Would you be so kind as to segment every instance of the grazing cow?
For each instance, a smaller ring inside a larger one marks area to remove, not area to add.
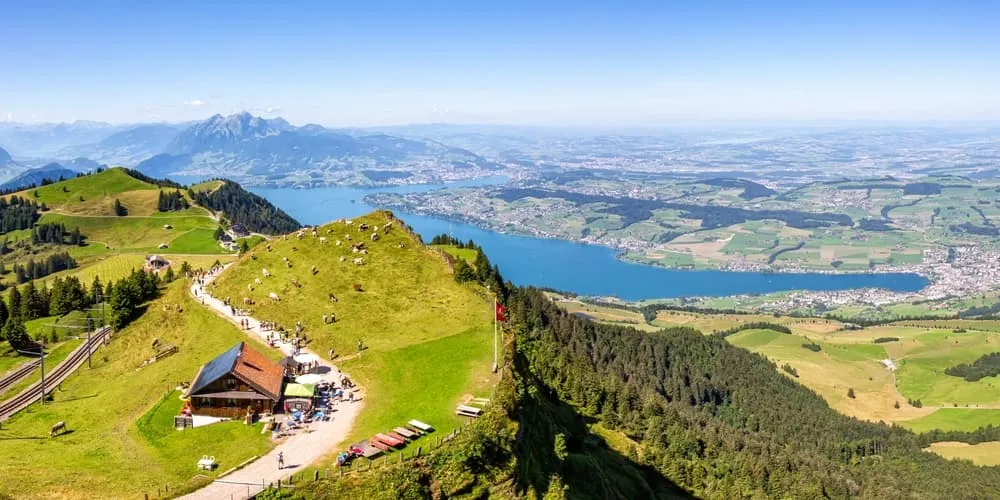
[[[329,323],[331,323],[331,324],[336,322],[336,318],[335,314],[331,312],[329,316]]]
[[[255,280],[254,280],[256,285],[262,285],[262,280],[259,278],[255,278]]]
[[[297,288],[301,288],[302,285],[300,284],[296,278],[292,278],[290,281],[292,285],[296,287]]]
[[[354,264],[359,266],[364,265],[364,259],[362,258],[357,258],[353,259],[353,261]]]
[[[318,236],[318,232],[314,227],[311,232],[312,236],[314,236],[314,237]]]
[[[287,262],[290,260],[287,257],[283,256],[282,255],[283,262]]]
[[[369,229],[369,225],[366,223],[361,223],[363,224],[359,224],[358,228],[359,232],[368,230]]]
[[[277,293],[273,292],[269,292],[268,296],[271,301],[276,302],[280,302],[281,300]]]
[[[247,286],[248,291],[252,292],[254,289],[253,285],[250,283],[248,283]]]
[[[376,233],[379,231],[379,227],[378,225],[374,225],[372,228],[373,232],[377,232]]]
[[[265,268],[263,269],[262,270],[262,275],[265,277],[270,277],[271,275],[267,269]]]
[[[329,240],[325,237],[319,237],[319,242],[323,244],[326,244],[328,241]]]
[[[270,244],[267,244],[266,246],[266,250],[269,252],[273,251],[272,250],[272,248]]]
[[[327,231],[327,234],[331,234],[335,231],[334,230],[333,228],[329,228]]]
[[[253,299],[249,297],[244,297],[243,300],[243,304],[246,305],[253,305],[254,303]]]
[[[404,244],[403,242],[399,242],[397,246],[399,249],[403,249],[404,248]]]
[[[328,296],[330,302],[334,303],[338,301],[337,297],[332,293],[331,292]]]
[[[340,262],[344,262],[346,259],[346,257],[344,256],[340,256],[339,260]]]
[[[353,221],[349,219],[348,219],[344,221],[345,225],[352,225],[353,223]]]
[[[357,292],[362,292],[364,291],[363,286],[359,283],[354,283],[353,285],[353,289]]]
[[[379,237],[379,235],[377,232],[371,234],[371,240],[374,241],[378,241]]]
[[[297,247],[293,246],[291,249],[293,250],[291,251],[296,251],[298,250]]]
[[[285,263],[287,268],[291,268],[292,266],[292,265],[291,261],[286,261]]]
[[[352,238],[351,237],[349,234],[345,234],[345,240],[350,241],[351,241]]]
[[[311,272],[314,276],[315,275],[319,272],[317,267],[314,264],[311,268]]]
[[[368,254],[368,250],[366,249],[361,249],[360,252],[362,255],[366,255]]]
[[[66,425],[65,421],[60,421],[53,426],[50,431],[50,437],[54,437],[66,431]]]
[[[341,246],[342,244],[341,239],[340,241],[339,239],[335,241],[335,245],[337,246]]]

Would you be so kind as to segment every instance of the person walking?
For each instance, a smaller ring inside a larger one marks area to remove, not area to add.
[[[329,359],[333,360],[334,358],[334,349],[332,348],[330,348],[328,354]]]
[[[277,462],[278,468],[279,470],[283,469],[284,465],[284,461],[283,452],[279,451],[278,455],[277,456]]]

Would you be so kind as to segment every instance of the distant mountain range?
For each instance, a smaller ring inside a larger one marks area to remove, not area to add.
[[[22,189],[28,186],[35,185],[39,185],[45,179],[53,181],[57,181],[61,178],[66,179],[76,177],[77,172],[66,168],[58,163],[51,163],[42,167],[34,168],[23,172],[12,179],[0,184],[0,190]]]
[[[186,175],[209,177],[224,176],[248,184],[315,186],[334,183],[363,184],[394,182],[426,182],[483,175],[502,166],[475,153],[435,141],[354,130],[332,130],[312,123],[298,128],[281,118],[267,119],[244,112],[228,116],[216,115],[200,122],[180,124],[146,124],[123,126],[92,122],[46,125],[0,124],[0,144],[11,144],[22,170],[54,161],[65,164],[67,158],[83,158],[95,164],[121,165],[135,168],[144,174],[159,177]],[[0,181],[17,174],[15,170],[0,173]]]

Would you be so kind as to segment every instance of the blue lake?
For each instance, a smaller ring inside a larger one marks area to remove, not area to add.
[[[520,285],[534,285],[596,296],[614,296],[629,300],[694,296],[724,296],[740,294],[756,294],[792,290],[840,290],[868,287],[884,288],[896,291],[916,291],[928,284],[926,279],[916,274],[862,274],[780,273],[674,270],[619,261],[615,251],[606,247],[581,244],[563,240],[535,238],[497,233],[466,224],[425,216],[398,214],[426,240],[437,234],[449,233],[462,240],[472,239],[484,248],[491,260],[499,266],[504,277]],[[416,192],[442,188],[446,185],[415,185],[384,188],[362,188],[336,187],[305,189],[275,188],[251,188],[254,192],[268,199],[304,224],[317,225],[342,217],[354,217],[368,213],[376,208],[364,203],[364,196],[376,192]],[[453,187],[504,183],[504,177],[447,184]]]

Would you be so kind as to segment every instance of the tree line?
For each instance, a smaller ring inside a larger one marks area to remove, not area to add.
[[[140,270],[133,270],[128,276],[117,281],[104,284],[96,276],[88,288],[77,277],[55,278],[49,283],[30,281],[22,287],[14,286],[9,289],[6,300],[0,300],[0,341],[6,341],[16,348],[26,347],[30,342],[24,322],[44,317],[63,315],[73,311],[83,310],[106,301],[106,322],[118,331],[140,315],[142,304],[156,297],[161,281],[158,275]],[[172,281],[174,274],[169,268],[163,280]],[[99,326],[96,322],[85,326],[92,328]]]
[[[37,261],[33,258],[29,258],[25,263],[16,262],[12,267],[15,277],[16,283],[20,284],[47,276],[54,273],[69,269],[75,268],[77,264],[75,260],[68,252],[59,252],[47,256],[43,259]]]
[[[176,190],[172,192],[168,192],[160,191],[158,199],[158,211],[163,212],[177,211],[189,208],[190,206],[187,200],[180,191]]]
[[[42,223],[32,227],[32,244],[52,243],[60,245],[67,245],[79,246],[84,244],[84,238],[77,226],[72,231],[68,231],[64,223]]]
[[[302,226],[292,217],[263,198],[247,191],[237,184],[226,180],[219,188],[209,192],[195,192],[189,189],[187,195],[199,205],[215,211],[221,211],[233,225],[240,225],[248,231],[266,234],[278,234],[291,232],[298,229]]]
[[[953,376],[960,377],[969,382],[974,382],[986,377],[993,377],[1000,374],[1000,352],[995,352],[981,356],[971,363],[963,363],[945,369],[945,374]]]
[[[4,198],[0,198],[0,234],[6,233],[11,231],[27,229],[31,228],[40,216],[39,212],[42,208],[37,202],[17,196],[12,196],[8,199]]]

